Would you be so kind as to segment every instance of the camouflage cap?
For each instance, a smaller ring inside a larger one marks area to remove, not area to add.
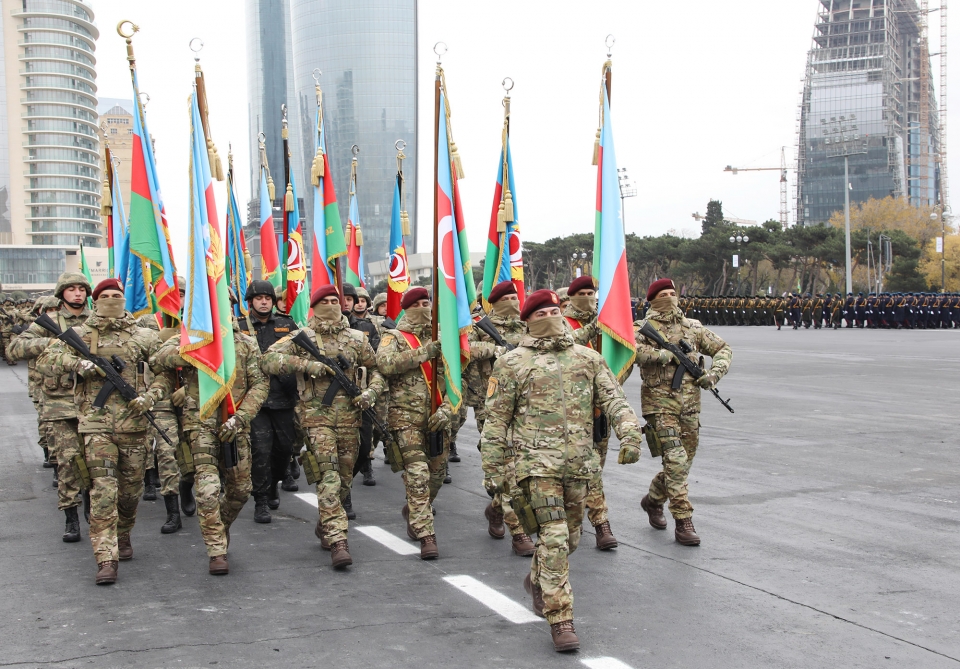
[[[54,293],[55,297],[62,298],[63,292],[66,288],[72,285],[80,285],[86,288],[87,294],[89,297],[93,290],[91,284],[83,274],[78,272],[64,272],[58,279]]]
[[[387,302],[387,293],[378,293],[373,300],[372,307],[375,311],[379,305]]]

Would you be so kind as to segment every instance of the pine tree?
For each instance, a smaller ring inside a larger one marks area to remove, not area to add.
[[[706,215],[702,220],[702,233],[705,234],[711,229],[718,225],[723,223],[722,202],[717,200],[710,200],[707,205]]]

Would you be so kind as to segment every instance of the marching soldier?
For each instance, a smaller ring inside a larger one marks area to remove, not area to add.
[[[621,442],[619,462],[625,465],[639,460],[641,435],[639,423],[620,386],[600,354],[576,344],[560,313],[558,296],[551,290],[538,290],[527,297],[521,317],[528,324],[528,335],[521,339],[519,347],[498,359],[488,382],[485,423],[481,445],[485,488],[503,489],[507,480],[508,448],[516,447],[516,477],[539,527],[536,550],[523,586],[532,595],[534,612],[548,618],[555,649],[562,652],[580,648],[573,623],[573,594],[570,586],[568,555],[577,548],[589,483],[599,478],[600,457],[593,443],[594,406],[598,406],[609,417]]]
[[[683,545],[695,546],[701,543],[692,521],[693,507],[689,501],[687,479],[698,444],[700,401],[701,388],[710,390],[728,372],[732,358],[732,350],[722,339],[697,321],[684,318],[676,307],[676,289],[671,279],[661,279],[651,284],[647,294],[652,306],[646,320],[635,323],[638,362],[643,380],[641,395],[642,414],[647,423],[645,431],[652,455],[662,455],[662,471],[655,476],[646,495],[641,499],[641,507],[648,515],[649,522],[655,529],[666,530],[667,522],[663,514],[663,505],[669,499],[671,513],[675,520],[675,540]],[[705,353],[713,358],[712,367],[698,380],[685,373],[680,389],[673,390],[671,383],[678,364],[672,352],[658,348],[639,333],[645,322],[651,324],[666,340],[677,346],[683,339],[693,347],[690,357]]]
[[[487,490],[493,500],[485,509],[484,514],[488,522],[488,534],[495,539],[502,539],[506,534],[504,523],[510,529],[512,550],[517,556],[528,557],[533,555],[534,545],[531,539],[525,532],[515,512],[510,504],[510,490],[516,490],[516,482],[513,451],[509,450],[504,454],[506,483],[502,490]],[[473,328],[469,336],[470,341],[471,361],[466,370],[465,377],[466,383],[465,404],[474,408],[478,431],[482,434],[486,418],[485,407],[485,393],[497,354],[501,355],[506,351],[496,351],[496,344],[491,337],[478,328]],[[511,281],[503,281],[492,288],[487,299],[493,309],[489,319],[505,341],[513,346],[517,345],[526,332],[526,325],[519,319],[520,303],[515,284]]]
[[[85,469],[89,476],[91,508],[90,513],[90,537],[98,567],[96,581],[98,585],[113,584],[117,578],[118,560],[132,560],[133,550],[130,535],[135,523],[138,503],[142,493],[146,453],[145,444],[147,422],[143,415],[170,391],[167,378],[155,368],[156,378],[147,389],[138,369],[161,347],[160,339],[154,331],[139,327],[131,314],[125,311],[125,297],[118,279],[105,279],[94,289],[95,313],[74,329],[93,353],[109,360],[119,360],[125,363],[117,372],[141,394],[128,402],[116,390],[108,395],[102,409],[92,406],[106,382],[95,364],[83,357],[61,340],[54,340],[37,361],[38,372],[50,376],[77,375],[74,396],[78,417],[78,432],[83,437],[81,478]]]
[[[314,314],[304,332],[326,356],[338,360],[348,377],[359,378],[363,393],[354,398],[347,396],[333,376],[333,372],[292,341],[295,333],[278,341],[265,354],[262,366],[265,372],[272,374],[298,373],[298,385],[301,389],[300,420],[307,435],[308,454],[303,456],[304,467],[316,472],[319,519],[314,532],[325,550],[330,550],[333,567],[342,568],[352,564],[347,541],[348,500],[360,447],[362,411],[374,405],[386,384],[378,371],[373,348],[363,333],[349,327],[335,285],[330,284],[317,289],[310,298]]]
[[[378,369],[386,378],[391,388],[387,422],[400,451],[407,502],[401,512],[407,522],[407,535],[421,544],[421,559],[427,560],[439,557],[433,518],[432,503],[443,484],[448,448],[445,442],[441,453],[430,453],[427,434],[431,432],[447,432],[453,418],[452,408],[442,398],[439,388],[431,388],[434,365],[442,365],[440,341],[431,341],[431,301],[425,288],[413,287],[404,294],[400,306],[406,311],[395,329],[385,331],[376,355]],[[438,409],[431,415],[431,393],[435,393]],[[438,369],[436,379],[443,379],[442,369]]]
[[[234,414],[221,423],[219,411],[215,409],[209,417],[201,418],[198,369],[181,356],[181,333],[168,339],[150,360],[151,367],[172,372],[180,371],[183,381],[182,427],[192,462],[192,472],[200,528],[209,560],[208,570],[211,575],[225,575],[229,573],[227,555],[230,539],[230,529],[250,495],[252,489],[251,466],[250,425],[269,393],[269,381],[260,370],[260,351],[256,340],[240,332],[238,325],[234,320],[235,377],[230,391],[235,409]],[[236,467],[225,467],[223,447],[236,441],[237,460]]]

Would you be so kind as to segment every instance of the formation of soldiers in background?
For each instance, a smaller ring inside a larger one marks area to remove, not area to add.
[[[867,296],[860,292],[855,295],[849,292],[845,298],[839,293],[796,294],[788,293],[778,297],[759,293],[754,297],[733,295],[713,297],[695,295],[680,298],[680,308],[688,318],[696,319],[707,325],[742,326],[775,326],[778,330],[785,325],[794,329],[850,328],[891,329],[950,329],[960,327],[960,293],[871,293]]]
[[[302,329],[284,314],[284,300],[267,281],[253,281],[245,293],[250,314],[234,321],[235,378],[231,390],[234,414],[202,413],[199,371],[182,356],[180,328],[157,314],[135,318],[126,310],[122,284],[107,278],[94,288],[82,274],[64,273],[51,296],[39,297],[29,309],[6,300],[2,314],[3,350],[8,364],[28,362],[28,391],[36,409],[44,467],[53,468],[59,508],[65,515],[64,543],[81,541],[80,510],[88,522],[99,586],[117,582],[119,562],[134,558],[132,535],[139,501],[163,498],[167,514],[159,532],[170,535],[182,529],[184,516],[197,516],[212,575],[229,574],[230,531],[250,496],[254,498],[253,521],[268,524],[281,499],[278,490],[297,491],[301,474],[316,487],[318,518],[314,533],[338,570],[353,564],[348,543],[349,521],[357,517],[350,491],[356,475],[373,487],[372,451],[382,442],[385,462],[403,477],[406,502],[400,511],[409,538],[420,543],[421,560],[439,558],[433,505],[443,484],[451,481],[449,464],[461,461],[455,440],[471,406],[478,423],[484,489],[492,499],[482,511],[490,538],[503,539],[509,530],[512,554],[533,559],[524,585],[537,615],[548,619],[556,651],[576,650],[568,557],[578,546],[584,516],[594,528],[596,548],[606,552],[619,546],[610,525],[602,478],[611,431],[620,439],[618,464],[637,463],[642,442],[663,463],[639,504],[653,529],[666,530],[665,504],[675,520],[675,541],[686,546],[700,545],[686,483],[698,445],[700,389],[712,389],[731,367],[731,348],[696,319],[685,317],[673,281],[662,278],[649,286],[645,319],[635,321],[636,359],[616,376],[593,346],[600,336],[596,287],[592,277],[579,277],[562,291],[538,290],[526,296],[523,309],[514,283],[498,283],[475,313],[460,411],[454,411],[441,382],[433,388],[431,378],[443,379],[441,345],[432,339],[432,299],[425,287],[411,287],[401,298],[402,315],[396,322],[386,316],[386,295],[371,300],[363,288],[324,286],[311,295],[312,316]],[[621,388],[635,365],[641,368],[643,427]],[[704,369],[702,353],[713,361]]]

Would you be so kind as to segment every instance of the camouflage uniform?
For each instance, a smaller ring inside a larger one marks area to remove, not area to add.
[[[18,324],[19,320],[19,315],[16,311],[14,301],[8,297],[4,302],[0,314],[0,343],[2,343],[3,353],[5,360],[12,365],[15,361],[5,352],[12,338],[14,326]]]
[[[690,374],[684,374],[681,387],[675,391],[670,385],[678,365],[672,361],[664,365],[658,364],[659,349],[638,332],[647,320],[670,342],[676,345],[682,338],[693,346],[694,352],[688,355],[695,361],[700,354],[711,356],[713,360],[710,372],[721,378],[728,372],[732,358],[732,350],[720,337],[696,320],[684,318],[677,308],[663,313],[653,310],[648,311],[646,321],[636,321],[637,364],[640,368],[643,381],[641,396],[642,413],[648,425],[647,430],[654,430],[659,434],[663,452],[663,469],[652,479],[648,495],[650,502],[660,507],[669,499],[669,510],[675,519],[692,518],[693,508],[688,498],[688,476],[698,445],[698,438],[701,389]]]
[[[160,490],[162,497],[179,494],[180,472],[176,457],[176,452],[179,445],[179,421],[173,405],[168,397],[156,403],[152,410],[158,426],[165,432],[171,443],[169,444],[163,439],[153,426],[149,426],[147,432],[147,470],[156,467],[160,482]],[[151,313],[140,318],[138,322],[142,327],[157,331],[162,342],[170,338],[176,332],[171,328],[160,329],[156,316]],[[164,371],[169,376],[168,380],[173,387],[173,376],[176,372]]]
[[[315,359],[291,340],[300,332],[295,332],[272,345],[264,355],[262,364],[263,372],[273,375],[296,373],[301,401],[297,408],[301,424],[308,435],[307,444],[323,475],[317,483],[319,518],[325,541],[331,545],[346,538],[348,522],[343,504],[350,492],[360,444],[361,411],[342,390],[337,392],[330,406],[323,405],[322,401],[334,378],[327,373],[314,379],[304,373],[308,363]],[[303,330],[325,355],[332,358],[342,355],[350,362],[349,376],[359,367],[365,367],[372,404],[386,386],[377,368],[375,354],[364,333],[349,328],[346,316],[334,324],[314,317]]]
[[[229,529],[249,497],[252,489],[249,427],[269,392],[269,379],[260,371],[260,351],[256,340],[240,332],[237,323],[233,323],[233,335],[236,359],[234,381],[231,391],[236,411],[243,427],[237,434],[238,465],[229,469],[222,466],[221,445],[217,435],[221,424],[219,413],[215,408],[208,418],[200,418],[198,370],[180,355],[180,334],[172,336],[150,360],[151,367],[174,372],[181,368],[186,396],[182,414],[182,425],[185,438],[190,447],[194,468],[194,487],[200,528],[209,557],[227,555]],[[221,477],[225,486],[221,492]]]
[[[36,364],[35,355],[39,355],[42,349],[36,346],[36,354],[28,357],[28,394],[34,405],[37,414],[39,439],[38,443],[45,455],[45,467],[55,465],[55,457],[50,460],[50,448],[48,447],[46,426],[40,422],[42,394],[42,377],[36,370]],[[33,311],[35,313],[44,313],[48,310],[53,309],[60,310],[60,300],[52,295],[36,299]],[[5,356],[8,361],[14,362],[22,358],[15,355],[19,348],[14,346],[19,339],[19,335],[14,335],[6,347]]]
[[[464,374],[465,385],[464,404],[473,407],[478,431],[482,434],[486,418],[485,400],[486,390],[495,361],[492,354],[496,343],[479,328],[473,328],[468,336],[471,350],[471,361]],[[516,489],[516,476],[513,458],[512,445],[505,455],[505,491],[499,491],[494,494],[492,505],[494,511],[502,514],[511,534],[515,536],[524,532],[517,515],[510,505],[510,489]],[[521,339],[526,333],[526,324],[518,318],[505,318],[494,313],[488,317],[506,342],[514,346],[518,345]]]
[[[531,580],[541,588],[546,619],[552,624],[573,619],[573,597],[569,579],[568,556],[578,545],[588,484],[598,477],[601,465],[599,455],[592,442],[594,407],[599,406],[611,419],[613,427],[623,443],[639,447],[641,438],[640,425],[621,388],[601,356],[588,348],[574,344],[572,333],[566,332],[560,336],[537,339],[527,336],[521,340],[520,347],[497,359],[488,384],[486,406],[487,418],[482,437],[483,470],[486,478],[504,479],[510,442],[516,447],[516,477],[535,511],[540,527],[536,549],[531,568]]]
[[[430,416],[431,400],[428,382],[421,368],[421,363],[429,359],[434,348],[437,348],[431,363],[438,365],[437,378],[443,379],[442,359],[439,354],[439,346],[431,341],[431,325],[413,325],[403,316],[394,330],[387,330],[384,334],[377,352],[377,367],[386,378],[391,390],[388,412],[388,424],[403,456],[403,476],[409,513],[408,524],[419,540],[435,534],[432,505],[443,483],[449,449],[449,439],[445,439],[442,453],[432,458],[428,455],[426,438],[427,422]],[[423,345],[413,350],[402,332],[414,334]]]
[[[78,415],[74,397],[75,374],[70,370],[53,374],[43,373],[36,365],[36,360],[55,340],[48,331],[33,323],[10,346],[11,356],[15,359],[28,359],[33,362],[39,390],[37,404],[39,408],[40,431],[44,436],[51,455],[51,461],[57,464],[58,509],[65,510],[81,504],[80,493],[80,481],[73,462],[81,449],[78,433]],[[64,330],[82,325],[92,313],[86,308],[78,315],[74,315],[65,305],[51,318]]]
[[[90,537],[97,563],[118,560],[118,539],[128,538],[135,522],[138,503],[143,489],[146,419],[130,409],[127,401],[116,391],[110,394],[101,410],[91,406],[105,381],[98,373],[84,378],[77,374],[74,398],[79,419],[78,431],[83,439],[83,457],[91,479]],[[159,375],[147,389],[138,369],[139,363],[146,360],[160,348],[160,340],[155,332],[137,326],[135,319],[127,312],[120,318],[105,318],[92,313],[82,326],[74,328],[94,354],[109,358],[115,354],[127,364],[120,375],[140,393],[149,395],[155,403],[170,390],[164,377]],[[81,360],[70,346],[56,339],[38,359],[36,368],[46,376],[63,378],[76,371]]]

